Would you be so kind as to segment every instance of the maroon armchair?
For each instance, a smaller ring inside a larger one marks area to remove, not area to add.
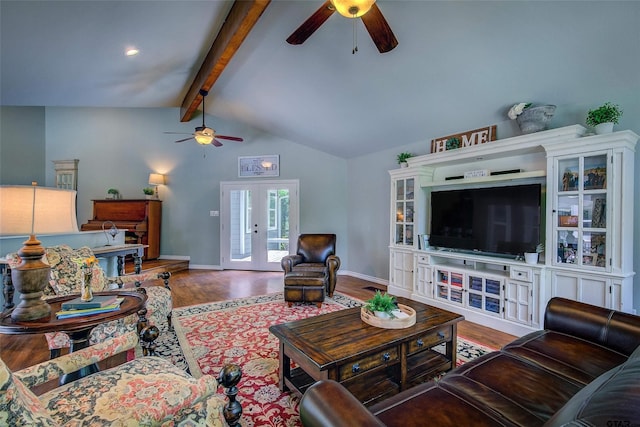
[[[285,275],[290,272],[320,272],[324,274],[328,277],[326,288],[326,292],[329,297],[332,297],[336,286],[337,272],[340,267],[340,261],[339,257],[335,255],[336,251],[336,234],[302,234],[298,237],[297,246],[297,251],[295,255],[288,255],[282,258],[281,265],[285,273]]]

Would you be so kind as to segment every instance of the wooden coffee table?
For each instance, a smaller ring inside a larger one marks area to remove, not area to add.
[[[301,395],[314,382],[323,379],[330,379],[340,382],[357,398],[366,405],[370,405],[410,387],[430,379],[436,374],[450,370],[456,366],[457,323],[465,318],[461,315],[403,298],[398,298],[399,303],[412,307],[416,312],[416,325],[403,329],[385,329],[371,326],[360,319],[360,307],[353,308],[296,321],[272,326],[268,329],[280,340],[279,367],[279,386],[284,392],[288,389]]]

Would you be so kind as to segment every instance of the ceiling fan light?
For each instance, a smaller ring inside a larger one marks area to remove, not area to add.
[[[375,2],[375,0],[331,0],[331,2],[337,11],[343,16],[349,18],[355,18],[360,17],[368,12],[372,6]]]
[[[205,145],[211,144],[215,136],[214,131],[210,128],[206,127],[202,128],[198,127],[194,133],[194,138],[198,144]]]

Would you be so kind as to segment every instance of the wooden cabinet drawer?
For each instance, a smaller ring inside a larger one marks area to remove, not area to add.
[[[437,344],[446,340],[451,340],[452,334],[452,326],[442,327],[435,331],[407,342],[407,352],[409,355],[429,348]]]
[[[418,255],[417,258],[417,262],[423,264],[430,264],[430,261],[429,256],[425,255]]]
[[[339,374],[340,382],[350,378],[378,367],[393,363],[399,361],[399,352],[397,347],[393,347],[380,352],[346,364],[339,368]]]
[[[524,281],[529,282],[533,281],[533,272],[531,268],[521,267],[510,267],[510,278],[516,280]]]

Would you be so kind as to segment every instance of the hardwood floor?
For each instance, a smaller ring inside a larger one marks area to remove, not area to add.
[[[173,273],[170,283],[174,307],[181,307],[209,302],[260,295],[282,291],[283,281],[282,272],[274,272],[190,270],[184,270]],[[0,334],[0,356],[10,369],[17,370],[47,360],[49,355],[44,335],[32,335],[16,336]],[[513,340],[516,337],[467,321],[458,323],[458,334],[469,339],[491,347],[498,348]],[[358,299],[365,300],[371,298],[373,291],[369,287],[385,290],[385,286],[349,276],[339,275],[336,290]],[[161,286],[160,280],[156,285]],[[152,264],[145,266],[150,268]]]

